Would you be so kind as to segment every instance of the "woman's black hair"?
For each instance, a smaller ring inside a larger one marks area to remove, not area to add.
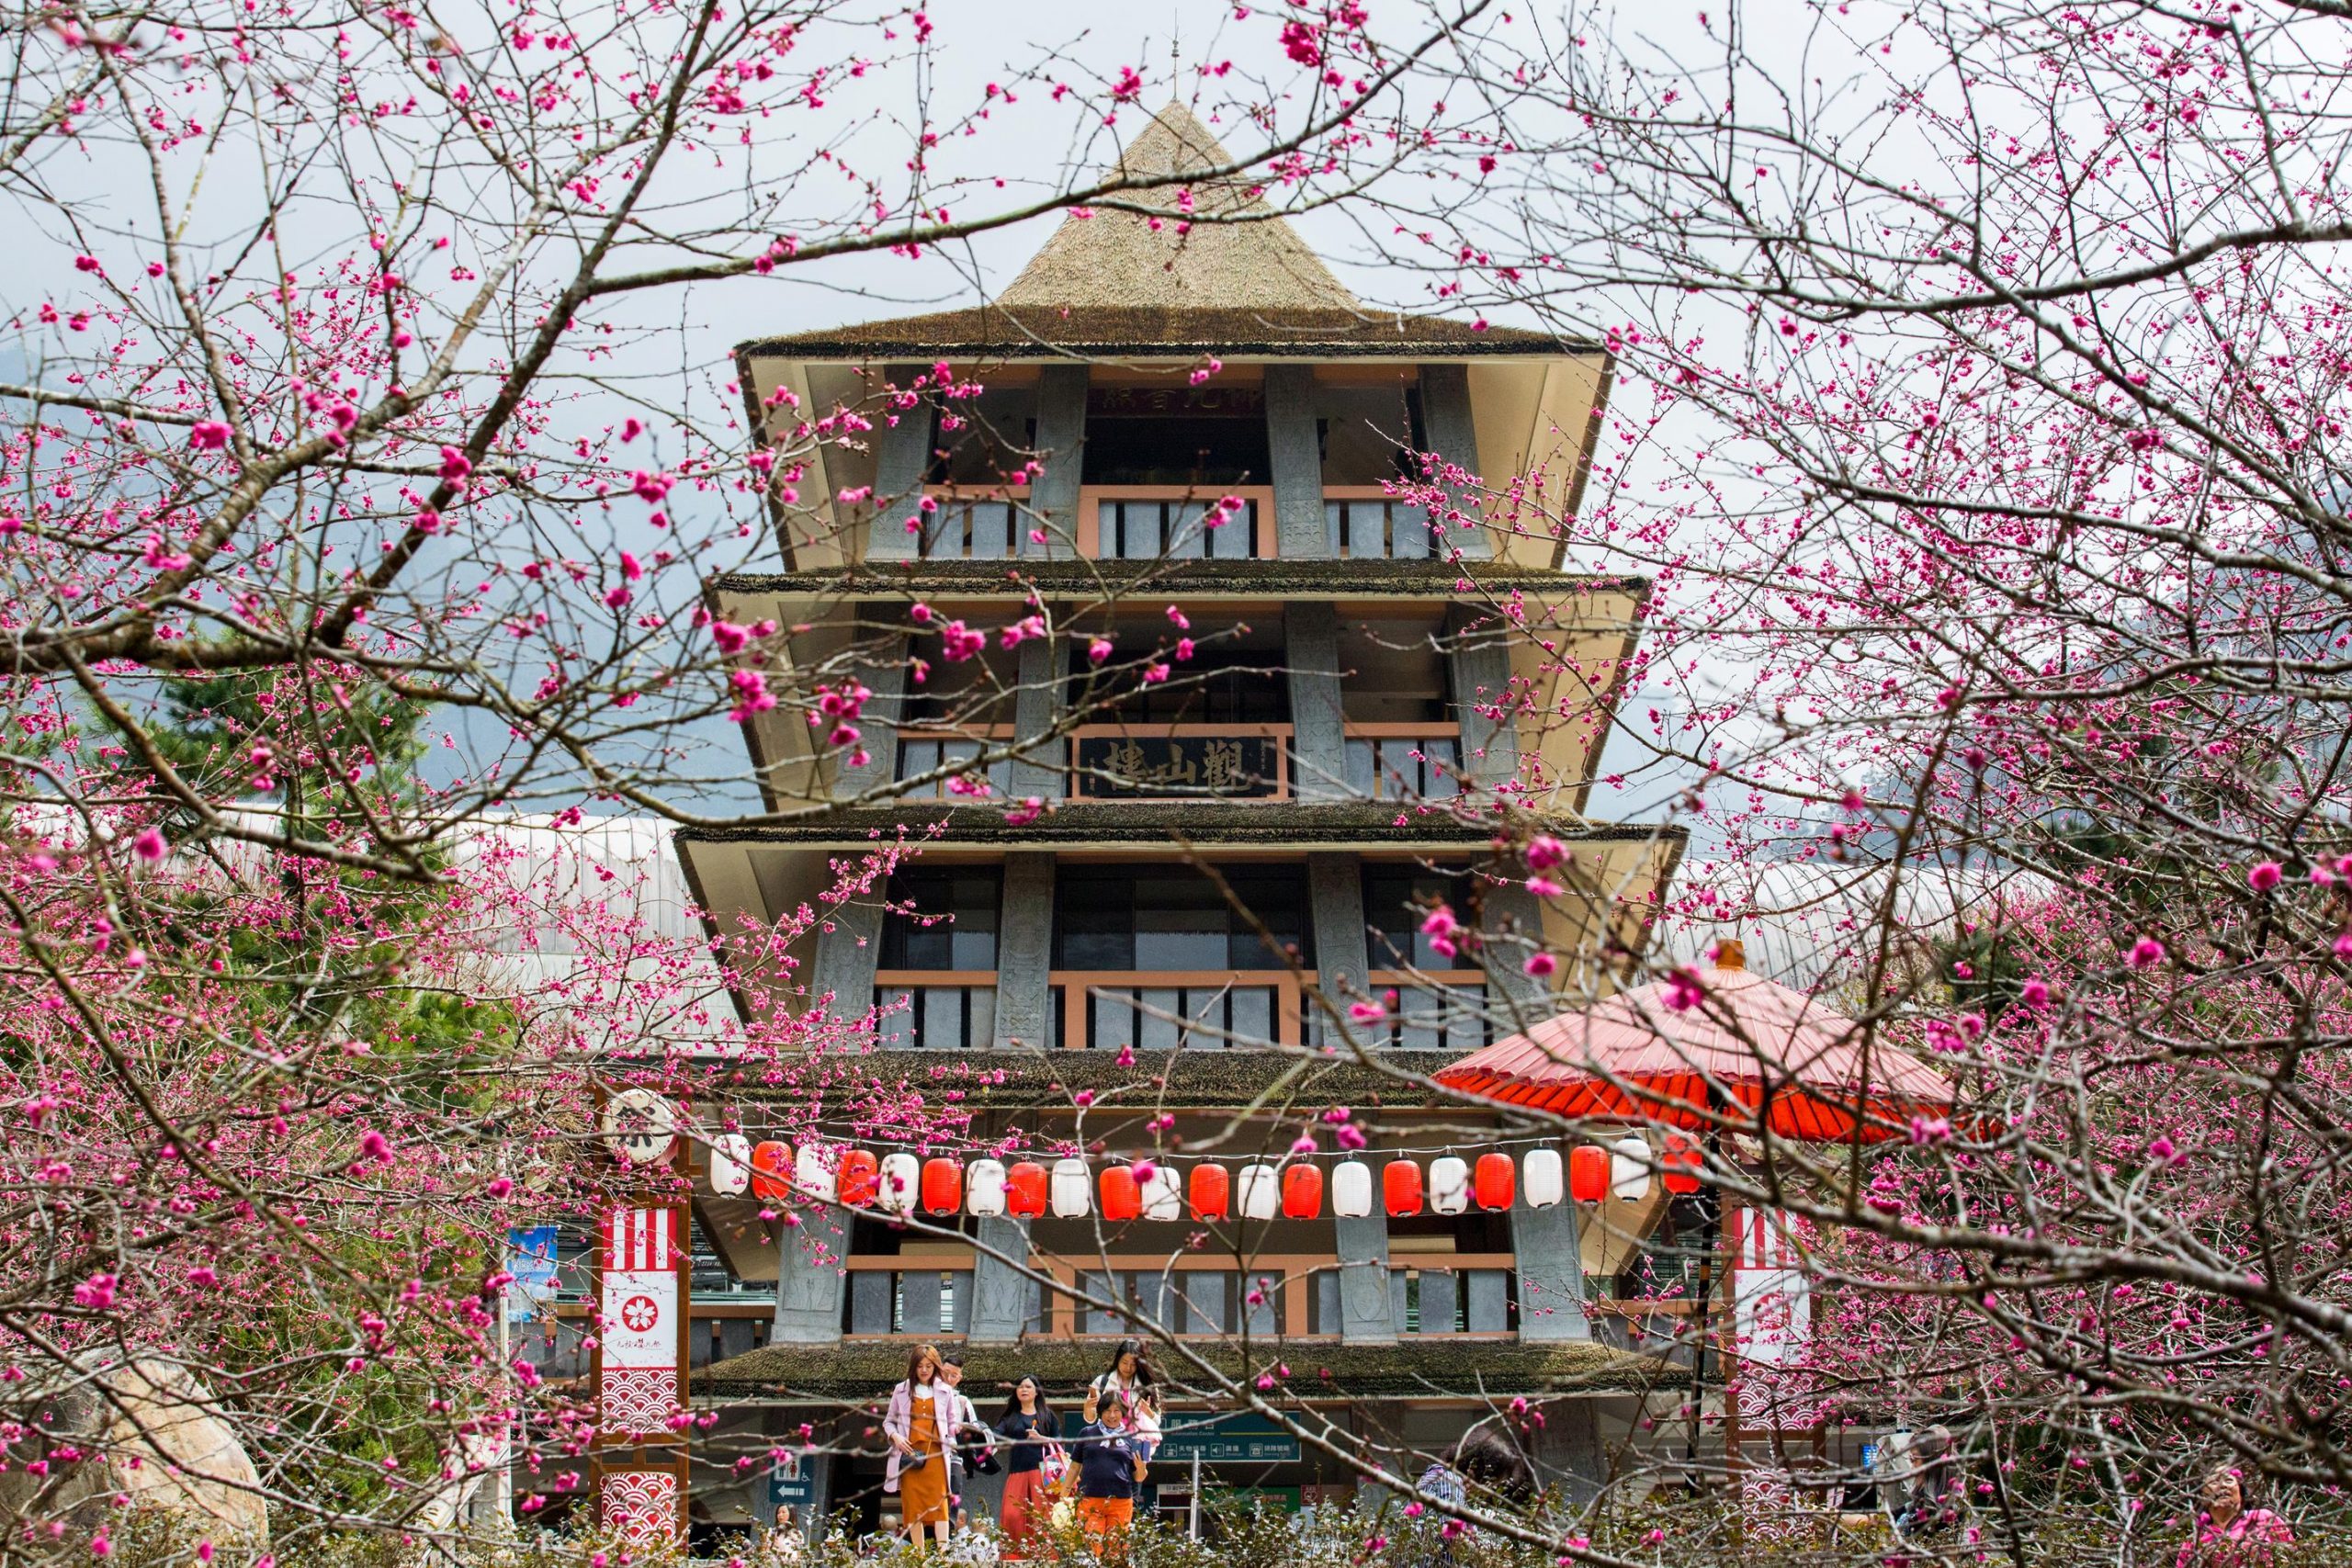
[[[1532,1472],[1518,1445],[1490,1424],[1482,1423],[1466,1431],[1455,1445],[1450,1463],[1453,1470],[1467,1480],[1513,1501],[1525,1501],[1535,1494]]]
[[[1037,1389],[1035,1416],[1039,1420],[1054,1416],[1046,1397],[1046,1385],[1043,1380],[1033,1373],[1023,1373],[1014,1379],[1009,1390],[1001,1420],[1007,1419],[1021,1414],[1018,1391],[1023,1382],[1034,1383]]]
[[[1135,1383],[1139,1388],[1151,1386],[1155,1382],[1141,1339],[1132,1337],[1120,1339],[1112,1351],[1105,1371],[1105,1376],[1115,1374],[1122,1358],[1132,1354],[1136,1362]]]

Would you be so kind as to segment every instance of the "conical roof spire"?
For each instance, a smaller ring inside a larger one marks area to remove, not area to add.
[[[1241,182],[1226,181],[1192,188],[1193,220],[1152,220],[1124,210],[1098,209],[1090,216],[1071,215],[999,298],[1002,307],[1057,310],[1119,309],[1362,311],[1361,304],[1281,218]],[[1116,168],[1137,178],[1230,164],[1233,156],[1184,105],[1171,101],[1125,151]],[[1170,184],[1136,191],[1136,199],[1172,211],[1179,209],[1181,186]]]

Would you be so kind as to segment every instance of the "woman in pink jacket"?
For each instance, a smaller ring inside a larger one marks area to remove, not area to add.
[[[950,1484],[947,1449],[956,1427],[957,1395],[939,1374],[942,1355],[935,1346],[922,1343],[910,1353],[907,1378],[892,1390],[882,1425],[890,1447],[884,1489],[900,1495],[902,1522],[910,1541],[921,1547],[925,1526],[933,1527],[938,1542],[944,1549],[950,1535]]]
[[[2236,1467],[2224,1465],[2209,1473],[2201,1492],[2205,1507],[2193,1536],[2182,1545],[2175,1568],[2259,1568],[2270,1559],[2270,1546],[2293,1544],[2292,1531],[2280,1517],[2266,1508],[2246,1506],[2246,1490],[2243,1474]]]

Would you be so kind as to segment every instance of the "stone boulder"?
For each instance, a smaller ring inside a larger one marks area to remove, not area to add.
[[[120,1514],[113,1500],[127,1495],[130,1510],[169,1519],[218,1546],[265,1550],[269,1535],[259,1472],[207,1386],[186,1369],[160,1356],[110,1361],[87,1361],[53,1379],[45,1392],[30,1382],[0,1393],[10,1404],[9,1418],[40,1430],[13,1447],[7,1471],[0,1475],[0,1517],[63,1521],[75,1529],[89,1530]],[[49,1461],[46,1474],[30,1473],[26,1466],[62,1446],[83,1456],[72,1462]]]

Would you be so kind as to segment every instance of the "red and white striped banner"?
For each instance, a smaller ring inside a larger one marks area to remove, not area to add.
[[[604,1269],[617,1271],[667,1270],[675,1268],[674,1210],[667,1207],[635,1207],[608,1210],[604,1218]]]

